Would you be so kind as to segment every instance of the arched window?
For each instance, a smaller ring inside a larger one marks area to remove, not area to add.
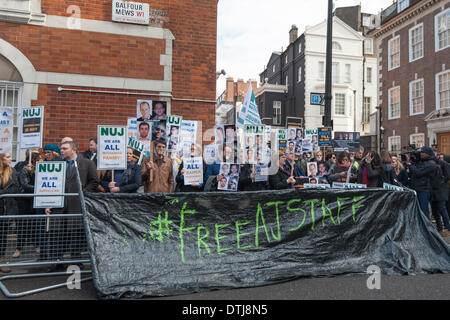
[[[333,41],[332,44],[332,48],[333,50],[337,50],[341,51],[342,50],[341,45],[337,42]]]
[[[23,80],[20,73],[10,61],[4,57],[0,55],[0,107],[5,108],[12,108],[13,113],[12,117],[13,127],[12,137],[8,137],[12,140],[12,149],[7,149],[3,152],[8,152],[12,154],[13,162],[17,160],[19,155],[18,142],[18,132],[19,120],[18,113],[19,109],[22,104]],[[1,132],[2,138],[5,138],[5,132]]]

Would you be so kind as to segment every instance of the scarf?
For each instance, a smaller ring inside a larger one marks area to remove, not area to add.
[[[340,167],[343,167],[348,169],[350,167],[351,163],[352,162],[348,162],[345,164],[338,163],[339,168]]]

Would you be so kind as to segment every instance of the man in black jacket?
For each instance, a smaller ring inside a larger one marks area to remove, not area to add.
[[[430,147],[424,146],[420,151],[420,161],[417,163],[413,163],[409,168],[409,172],[411,179],[410,184],[411,188],[417,192],[417,196],[421,210],[425,213],[428,218],[430,218],[429,205],[431,199],[432,191],[432,179],[436,179],[436,164],[434,160],[434,152]]]

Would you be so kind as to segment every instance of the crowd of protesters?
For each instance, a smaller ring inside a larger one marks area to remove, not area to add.
[[[255,181],[254,167],[250,164],[240,164],[237,191],[279,190],[300,187],[305,184],[319,183],[332,184],[336,182],[365,184],[369,188],[381,187],[386,183],[405,187],[415,190],[422,211],[429,217],[434,216],[437,228],[442,236],[447,236],[450,229],[449,214],[449,189],[450,173],[449,156],[436,155],[430,147],[423,147],[413,156],[407,154],[399,155],[386,152],[365,151],[362,145],[358,153],[345,151],[336,153],[332,149],[310,153],[304,153],[300,156],[290,153],[279,153],[278,158],[278,170],[269,175],[266,181]],[[177,155],[167,153],[165,141],[156,141],[153,145],[153,158],[144,158],[139,166],[133,159],[133,149],[127,148],[127,166],[126,170],[102,171],[96,169],[97,147],[97,139],[90,139],[88,150],[81,152],[75,142],[69,137],[64,137],[60,145],[48,144],[41,150],[27,150],[26,159],[12,167],[11,154],[0,154],[0,194],[34,193],[34,172],[37,161],[66,161],[66,193],[78,193],[78,187],[73,168],[77,164],[83,191],[111,193],[160,192],[202,192],[218,191],[224,178],[219,161],[203,165],[204,178],[202,183],[185,185],[183,162]],[[9,215],[26,214],[81,213],[80,201],[75,198],[65,200],[65,207],[60,209],[33,209],[32,197],[20,199],[4,198],[0,207],[0,213]],[[27,224],[18,222],[17,247],[12,257],[17,258],[21,256],[26,234],[34,246],[37,254],[44,254],[39,232],[44,226],[39,226],[33,230]],[[6,221],[0,220],[0,265],[5,261],[6,236],[9,225]],[[71,257],[75,259],[80,256],[81,244],[77,243],[70,249]],[[222,149],[224,157],[234,152],[226,146]],[[189,157],[200,156],[193,145]],[[70,232],[78,232],[84,227],[80,224]],[[1,267],[0,272],[10,272],[9,268]]]

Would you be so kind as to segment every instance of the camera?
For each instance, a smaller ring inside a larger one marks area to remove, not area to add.
[[[420,150],[418,149],[414,149],[404,153],[400,154],[402,163],[407,161],[407,156],[408,154],[411,162],[412,163],[417,163],[421,161],[420,152]]]

